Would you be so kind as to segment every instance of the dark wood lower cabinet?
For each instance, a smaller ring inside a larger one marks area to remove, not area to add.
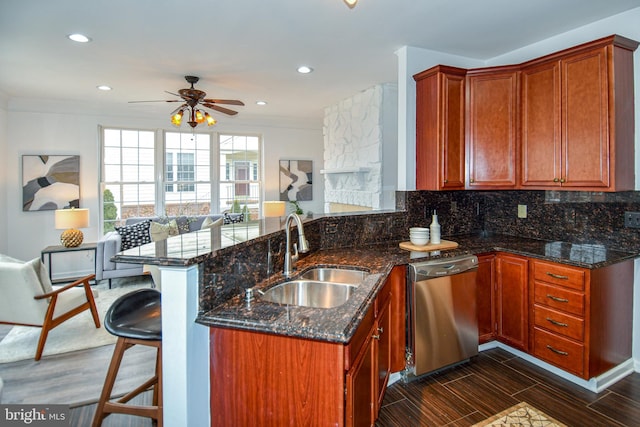
[[[231,329],[210,328],[210,342],[211,426],[294,425],[370,426],[374,424],[384,395],[390,373],[405,368],[397,366],[404,356],[404,296],[406,267],[400,266],[394,268],[348,345]]]
[[[497,299],[496,307],[497,339],[513,347],[524,351],[528,351],[528,260],[524,257],[499,252],[496,257]]]
[[[477,290],[477,303],[478,323],[479,343],[482,344],[491,341],[495,339],[495,311],[494,307],[495,291],[495,254],[482,254],[478,256],[478,269],[476,278]]]
[[[480,344],[496,339],[512,347],[528,353],[567,372],[587,380],[602,374],[631,358],[633,311],[633,283],[634,261],[629,260],[595,269],[590,269],[504,253],[480,254],[477,281],[478,324]]]

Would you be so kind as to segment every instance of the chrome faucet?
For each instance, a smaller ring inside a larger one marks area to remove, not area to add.
[[[287,277],[290,276],[295,268],[295,264],[299,257],[299,253],[297,252],[305,253],[309,251],[309,246],[304,234],[304,230],[301,219],[299,217],[296,213],[290,213],[285,222],[286,238],[286,251],[284,259],[284,270],[283,274]],[[294,242],[293,247],[294,254],[291,253],[290,228],[292,220],[295,220],[298,231],[298,238],[299,248]]]

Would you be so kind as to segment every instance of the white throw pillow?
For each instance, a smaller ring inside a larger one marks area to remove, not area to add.
[[[152,241],[154,242],[164,240],[171,236],[175,236],[179,234],[178,226],[176,220],[172,220],[165,224],[154,222],[151,223],[149,233]]]
[[[216,226],[220,226],[224,222],[224,218],[222,217],[214,221],[209,217],[207,216],[203,221],[201,226],[201,230],[203,230],[211,228]]]

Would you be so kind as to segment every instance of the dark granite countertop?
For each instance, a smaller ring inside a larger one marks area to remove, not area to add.
[[[405,265],[415,261],[455,256],[463,254],[477,254],[500,251],[591,269],[599,268],[636,257],[640,254],[612,250],[600,245],[549,241],[496,234],[468,234],[443,237],[459,244],[456,249],[432,252],[410,252],[399,248],[398,241],[346,248],[338,248],[319,250],[301,258],[297,265],[300,273],[314,266],[350,266],[368,270],[371,274],[342,306],[328,309],[280,305],[262,301],[257,297],[248,305],[240,292],[207,310],[200,313],[196,322],[212,327],[225,327],[340,343],[348,343],[364,316],[370,308],[378,292],[392,268],[397,265]],[[172,237],[165,241],[152,243],[128,250],[116,255],[113,260],[121,262],[175,266],[187,266],[206,262],[222,250],[242,251],[244,246],[268,237],[282,230],[283,222],[263,220],[248,224],[231,225]],[[264,290],[286,280],[282,274],[276,274],[259,283],[248,284]]]
[[[273,333],[295,337],[341,343],[348,343],[364,316],[370,308],[378,292],[394,265],[404,265],[415,261],[455,256],[463,254],[477,254],[500,251],[587,268],[597,268],[634,258],[639,254],[609,250],[598,245],[572,244],[564,242],[553,242],[502,235],[447,236],[447,240],[456,241],[459,245],[457,249],[434,252],[410,252],[399,248],[398,242],[364,247],[321,250],[313,253],[298,262],[299,274],[314,266],[351,266],[367,269],[372,273],[344,305],[329,309],[286,306],[260,301],[259,296],[248,306],[242,295],[238,295],[213,309],[200,314],[197,322],[212,327],[227,327],[260,332]],[[255,286],[259,289],[266,289],[284,281],[282,274],[277,274]]]
[[[399,248],[398,242],[365,247],[323,250],[315,252],[298,262],[300,274],[312,266],[352,266],[368,269],[372,274],[358,289],[344,305],[329,309],[286,306],[260,301],[259,296],[248,306],[241,294],[207,312],[201,314],[197,321],[205,325],[215,327],[228,327],[260,332],[273,333],[295,337],[342,343],[348,343],[373,302],[393,266],[407,264],[415,261],[455,256],[463,254],[477,254],[500,251],[587,268],[598,268],[626,260],[635,258],[638,254],[609,250],[597,245],[573,244],[562,242],[552,242],[501,235],[482,236],[478,235],[448,236],[447,238],[460,244],[456,249],[437,252],[410,252]],[[278,274],[258,284],[256,288],[265,289],[286,280]]]

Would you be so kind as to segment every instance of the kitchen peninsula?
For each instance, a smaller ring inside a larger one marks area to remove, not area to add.
[[[398,211],[354,215],[322,216],[304,221],[304,228],[312,251],[298,262],[298,272],[313,266],[353,266],[368,270],[371,274],[346,303],[327,312],[320,309],[281,306],[256,299],[249,306],[244,297],[244,290],[251,287],[265,288],[285,280],[281,275],[284,232],[280,222],[269,219],[250,224],[234,224],[223,230],[213,229],[170,238],[163,246],[153,243],[118,254],[115,259],[120,261],[160,265],[163,297],[163,352],[172,358],[164,364],[165,418],[167,425],[208,425],[212,416],[210,408],[216,397],[232,394],[235,401],[241,400],[234,390],[217,381],[225,378],[218,371],[215,383],[210,383],[211,358],[226,348],[215,341],[215,331],[241,331],[286,337],[292,339],[346,346],[359,335],[358,326],[365,321],[393,267],[406,265],[415,257],[447,257],[466,253],[481,254],[504,253],[534,260],[550,261],[591,272],[624,265],[625,275],[633,271],[633,260],[637,254],[609,249],[600,245],[575,244],[486,233],[472,233],[447,237],[459,243],[459,248],[437,254],[407,252],[397,247],[408,231],[407,213]],[[239,236],[226,246],[221,242],[224,233]],[[633,277],[625,287],[631,290]],[[250,237],[250,227],[258,230]],[[581,385],[589,388],[589,383],[583,380]],[[580,378],[574,376],[573,381],[580,383]]]

